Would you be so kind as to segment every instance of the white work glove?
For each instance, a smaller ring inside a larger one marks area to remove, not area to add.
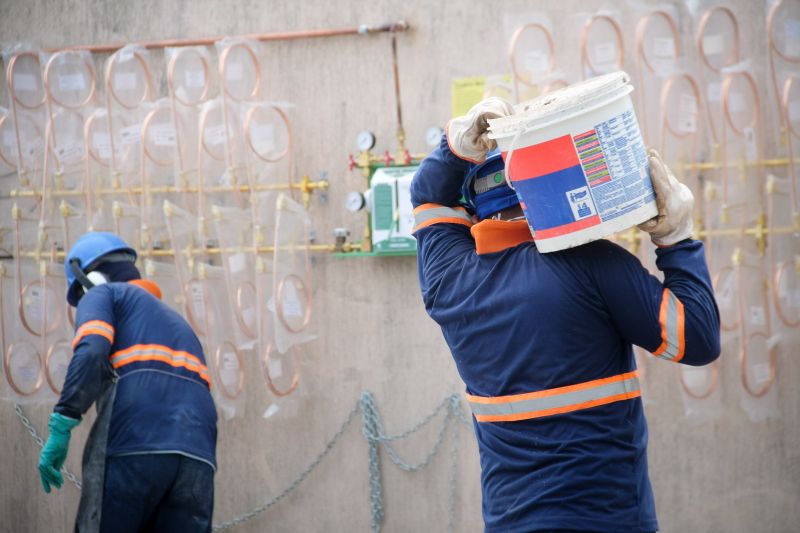
[[[488,120],[514,114],[513,106],[504,99],[497,97],[491,97],[481,101],[470,109],[466,115],[454,118],[447,125],[446,132],[450,150],[459,158],[475,163],[480,163],[485,160],[487,152],[497,147],[496,141],[488,138]]]
[[[648,153],[651,181],[655,191],[658,210],[658,215],[638,226],[642,230],[650,234],[652,242],[658,246],[669,246],[691,237],[693,230],[693,219],[692,219],[694,200],[693,194],[687,186],[677,180],[661,158],[657,151],[649,148]]]

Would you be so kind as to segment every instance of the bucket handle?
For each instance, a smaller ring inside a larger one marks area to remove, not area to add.
[[[516,145],[526,128],[519,128],[515,134],[509,146],[508,155],[504,167],[504,176],[506,183],[512,190],[516,190],[512,183],[510,176],[509,170],[511,165],[512,156]]]

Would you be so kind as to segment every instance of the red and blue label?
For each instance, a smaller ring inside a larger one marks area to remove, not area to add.
[[[610,179],[605,161],[596,132],[592,130],[576,137],[574,142],[569,134],[535,145],[514,150],[509,171],[510,177],[537,240],[541,240],[570,234],[601,223],[588,186],[605,182]],[[588,166],[593,173],[593,179],[588,182],[584,169]],[[507,152],[503,152],[503,159],[507,160]]]

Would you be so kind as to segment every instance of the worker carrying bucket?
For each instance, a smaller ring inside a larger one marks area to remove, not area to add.
[[[204,532],[211,531],[217,414],[210,392],[210,382],[200,342],[184,319],[160,300],[162,292],[154,282],[142,280],[134,263],[138,254],[113,233],[91,232],[81,236],[66,256],[67,302],[77,308],[73,352],[62,392],[49,421],[49,437],[40,454],[39,469],[45,492],[64,483],[60,470],[66,459],[72,429],[80,423],[83,414],[96,402],[98,414],[84,449],[81,497],[75,530],[82,532]]]
[[[587,105],[580,120],[561,109],[559,94],[547,95],[560,107],[553,113],[516,108],[497,98],[486,99],[449,123],[439,147],[422,162],[411,185],[421,291],[428,314],[440,325],[468,394],[480,453],[485,531],[526,531],[652,532],[659,529],[647,469],[647,433],[632,345],[639,345],[661,359],[688,365],[704,365],[716,360],[720,351],[719,317],[701,242],[692,239],[692,193],[677,181],[655,151],[644,152],[631,108],[623,104],[630,89],[616,87],[614,103]],[[665,274],[663,283],[647,272],[633,254],[600,237],[638,222],[656,245],[656,266]],[[605,160],[607,175],[596,177],[589,158],[599,153]],[[583,158],[586,134],[592,135],[593,155]],[[528,109],[540,110],[552,105],[541,99]],[[621,74],[604,80],[627,79]]]

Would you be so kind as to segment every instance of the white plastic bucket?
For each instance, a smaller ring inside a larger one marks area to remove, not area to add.
[[[655,196],[650,179],[648,160],[630,95],[633,89],[625,72],[617,72],[578,83],[519,105],[514,115],[489,121],[489,137],[496,140],[506,163],[506,178],[516,191],[539,251],[545,253],[577,246],[632,227],[657,215]]]

